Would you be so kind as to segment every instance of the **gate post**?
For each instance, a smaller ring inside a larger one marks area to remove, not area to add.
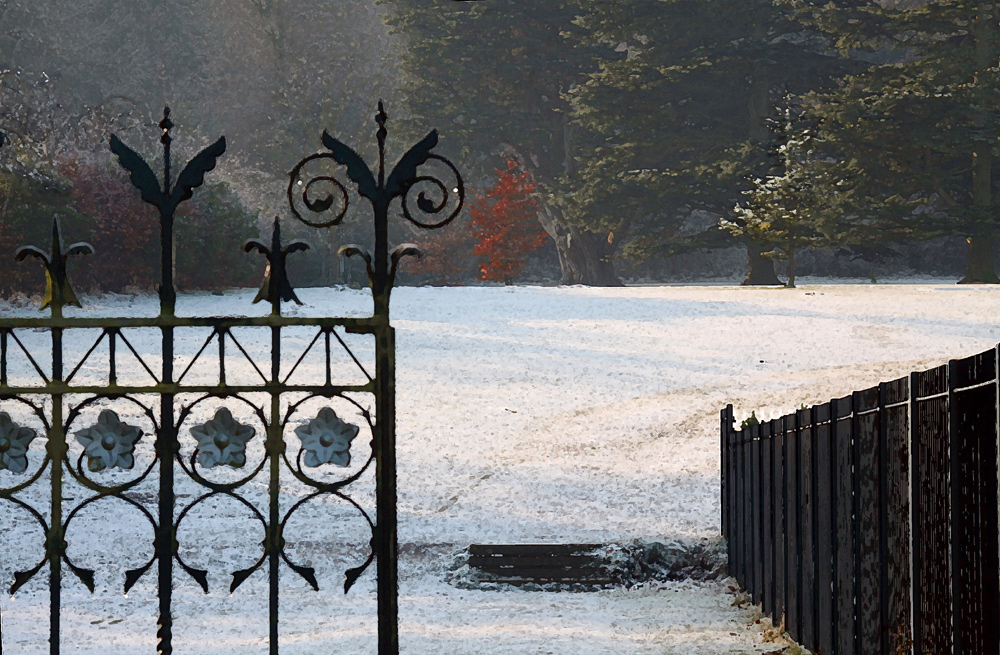
[[[377,124],[378,168],[375,174],[353,149],[324,132],[321,142],[330,150],[306,157],[293,168],[287,193],[292,214],[307,225],[322,228],[338,225],[346,214],[349,200],[345,186],[331,176],[317,175],[303,185],[306,166],[317,160],[330,159],[344,167],[358,194],[371,203],[374,223],[374,250],[353,244],[341,247],[337,254],[348,257],[358,256],[365,262],[373,300],[374,333],[376,344],[375,407],[376,520],[373,536],[374,550],[377,556],[379,655],[398,655],[398,557],[395,424],[395,334],[390,322],[390,297],[400,260],[406,256],[422,256],[416,246],[408,243],[389,249],[388,214],[390,205],[398,198],[402,217],[418,227],[432,229],[443,227],[456,218],[464,204],[464,182],[451,161],[431,152],[438,142],[437,131],[432,131],[405,154],[387,176],[385,167],[386,113],[380,100],[375,119]],[[305,218],[296,205],[296,189],[301,186],[301,203],[305,211],[320,215],[333,207],[333,194],[316,199],[309,194],[315,182],[331,183],[342,197],[339,212],[331,220],[315,221]],[[430,160],[442,163],[455,178],[454,186],[445,184],[436,176],[416,172]],[[413,217],[407,199],[415,193],[420,219]],[[445,213],[444,219],[436,221],[424,218]],[[452,210],[448,211],[452,194],[458,195]],[[425,190],[414,191],[422,183]]]

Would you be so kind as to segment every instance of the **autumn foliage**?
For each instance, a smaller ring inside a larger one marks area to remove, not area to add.
[[[44,289],[44,271],[35,261],[15,262],[14,253],[20,246],[33,245],[49,251],[53,217],[60,218],[65,245],[78,241],[90,242],[96,252],[88,257],[71,257],[67,265],[76,290],[84,292],[107,291],[151,291],[159,278],[159,216],[154,208],[142,201],[123,171],[107,158],[88,153],[70,152],[61,154],[49,183],[0,171],[0,297],[17,292],[33,293]],[[209,182],[197,190],[195,197],[177,210],[175,228],[175,280],[181,290],[214,289],[255,286],[260,280],[262,261],[242,252],[244,240],[258,236],[257,218],[225,183]]]
[[[540,228],[536,217],[539,207],[535,194],[536,185],[529,172],[522,170],[516,160],[507,158],[507,170],[497,170],[499,177],[497,183],[482,195],[474,194],[470,200],[471,223],[470,228],[475,238],[474,253],[481,257],[480,271],[482,280],[510,283],[527,265],[527,255],[541,247],[545,242],[547,234]]]

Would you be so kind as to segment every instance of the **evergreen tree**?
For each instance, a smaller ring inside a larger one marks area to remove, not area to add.
[[[382,0],[388,11],[388,21],[402,43],[401,66],[404,76],[402,92],[412,125],[436,126],[459,153],[457,159],[462,170],[482,179],[489,177],[495,156],[513,156],[531,172],[542,194],[538,219],[556,244],[564,283],[619,285],[610,258],[616,238],[602,225],[591,226],[568,215],[573,206],[556,202],[561,178],[572,171],[581,144],[569,118],[570,107],[562,95],[593,69],[597,52],[612,51],[606,45],[571,47],[566,35],[582,30],[574,22],[580,9],[572,3],[540,3],[501,0],[479,3],[428,3],[423,0]]]
[[[580,159],[575,217],[586,224],[624,224],[615,237],[623,243],[623,255],[641,258],[679,247],[678,230],[694,211],[708,211],[738,224],[742,219],[732,211],[752,178],[763,176],[768,169],[769,135],[764,122],[782,91],[803,92],[857,67],[857,63],[835,55],[819,33],[806,31],[785,4],[766,0],[619,0],[595,4],[578,19],[584,44],[610,44],[621,56],[603,61],[598,71],[569,93],[577,123],[595,139],[596,147]],[[761,260],[765,245],[751,239],[747,241],[751,271],[746,283],[778,283],[769,260]],[[698,235],[697,245],[723,245],[722,232]]]
[[[795,256],[797,250],[825,245],[826,240],[821,230],[822,216],[838,214],[844,197],[838,188],[841,181],[827,172],[831,164],[816,154],[813,131],[802,117],[800,108],[793,107],[787,98],[782,102],[777,119],[769,121],[775,144],[772,152],[773,168],[766,176],[753,178],[744,198],[734,207],[735,220],[722,220],[722,226],[734,234],[748,237],[758,243],[772,243],[776,248],[762,255],[771,259],[784,259],[787,263],[787,287],[794,288],[796,275]]]
[[[868,5],[857,9],[832,3],[821,9],[798,7],[804,19],[836,36],[841,51],[867,52],[876,65],[847,79],[838,88],[806,97],[812,113],[822,121],[821,139],[829,154],[840,161],[840,176],[849,182],[856,206],[854,214],[862,235],[871,234],[873,226],[909,239],[955,234],[968,238],[970,259],[962,283],[998,283],[993,248],[998,219],[1000,171],[993,166],[1000,134],[1000,82],[997,5],[966,0],[940,0],[912,9]]]

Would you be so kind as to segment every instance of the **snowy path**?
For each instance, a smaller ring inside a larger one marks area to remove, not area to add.
[[[718,410],[733,401],[738,420],[754,409],[763,419],[982,350],[1000,341],[1000,288],[939,285],[808,285],[797,290],[745,289],[721,286],[636,287],[624,289],[548,288],[401,288],[394,293],[393,312],[397,329],[401,584],[401,641],[403,653],[620,655],[758,653],[775,647],[758,643],[749,611],[733,608],[724,584],[673,584],[654,589],[578,594],[465,591],[441,582],[454,550],[473,542],[597,542],[709,538],[718,534]],[[190,580],[178,579],[177,653],[264,653],[266,585],[259,573],[229,598],[226,572],[253,562],[256,532],[204,516],[185,541],[191,561],[210,570],[213,593],[205,597]],[[290,577],[283,591],[283,653],[372,652],[373,575],[368,573],[347,597],[337,593],[343,569],[357,556],[342,543],[353,533],[321,510],[289,539],[300,561],[315,561],[322,590],[318,595]],[[98,596],[93,600],[74,581],[64,620],[68,653],[153,653],[155,591],[148,577],[125,599],[117,592],[124,569],[137,564],[149,540],[141,524],[103,522],[95,517],[86,535],[77,539],[81,563],[98,568]],[[47,615],[45,583],[34,580],[13,602],[2,598],[4,644],[12,654],[43,652]],[[302,289],[303,313],[365,314],[369,302],[362,292]],[[154,314],[151,299],[106,298],[90,301],[90,312]],[[4,544],[38,542],[29,528],[0,513]],[[180,313],[214,313],[220,298],[202,295],[181,298]],[[0,550],[0,572],[4,577],[39,551]],[[258,312],[248,291],[225,298],[232,312]],[[204,552],[206,544],[221,547],[213,558]],[[35,313],[5,306],[4,312]]]

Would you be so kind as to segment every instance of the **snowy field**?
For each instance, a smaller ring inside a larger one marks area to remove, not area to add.
[[[724,286],[654,286],[617,289],[516,287],[504,288],[399,288],[393,294],[393,322],[397,329],[401,653],[405,654],[531,655],[618,655],[760,653],[776,648],[761,642],[750,610],[733,607],[726,583],[673,583],[638,589],[583,593],[459,590],[442,581],[455,552],[470,543],[667,541],[717,538],[719,531],[718,415],[732,401],[738,421],[755,409],[762,420],[990,348],[1000,341],[1000,288],[957,286],[949,279],[918,284],[825,284],[806,278],[794,290]],[[229,573],[255,562],[260,534],[238,505],[224,502],[194,513],[178,533],[182,555],[192,566],[208,569],[211,593],[206,596],[192,580],[177,572],[175,597],[175,653],[220,654],[266,653],[267,575],[259,571],[230,597]],[[289,551],[297,561],[317,567],[319,594],[291,574],[282,578],[282,654],[374,653],[374,566],[347,596],[340,592],[344,569],[363,561],[366,526],[337,505],[320,503],[288,528]],[[75,578],[66,578],[63,652],[112,655],[155,652],[155,575],[145,576],[126,598],[120,592],[125,570],[142,565],[151,555],[149,524],[128,508],[112,518],[95,509],[67,536],[74,561],[97,571],[98,592],[92,598]],[[44,571],[12,598],[0,597],[4,653],[47,653],[47,583]],[[12,572],[39,562],[41,534],[25,515],[5,502],[0,508],[0,571],[5,588]],[[367,291],[300,289],[305,306],[288,310],[301,315],[367,315],[371,303]],[[249,305],[253,291],[208,295],[181,296],[179,314],[262,314],[265,308]],[[86,299],[86,315],[155,315],[154,298],[103,297]],[[0,304],[3,314],[36,315],[32,308]],[[156,339],[134,336],[137,349],[154,353]],[[246,495],[257,502],[264,487],[250,485]],[[180,351],[195,352],[201,342],[194,336]]]

